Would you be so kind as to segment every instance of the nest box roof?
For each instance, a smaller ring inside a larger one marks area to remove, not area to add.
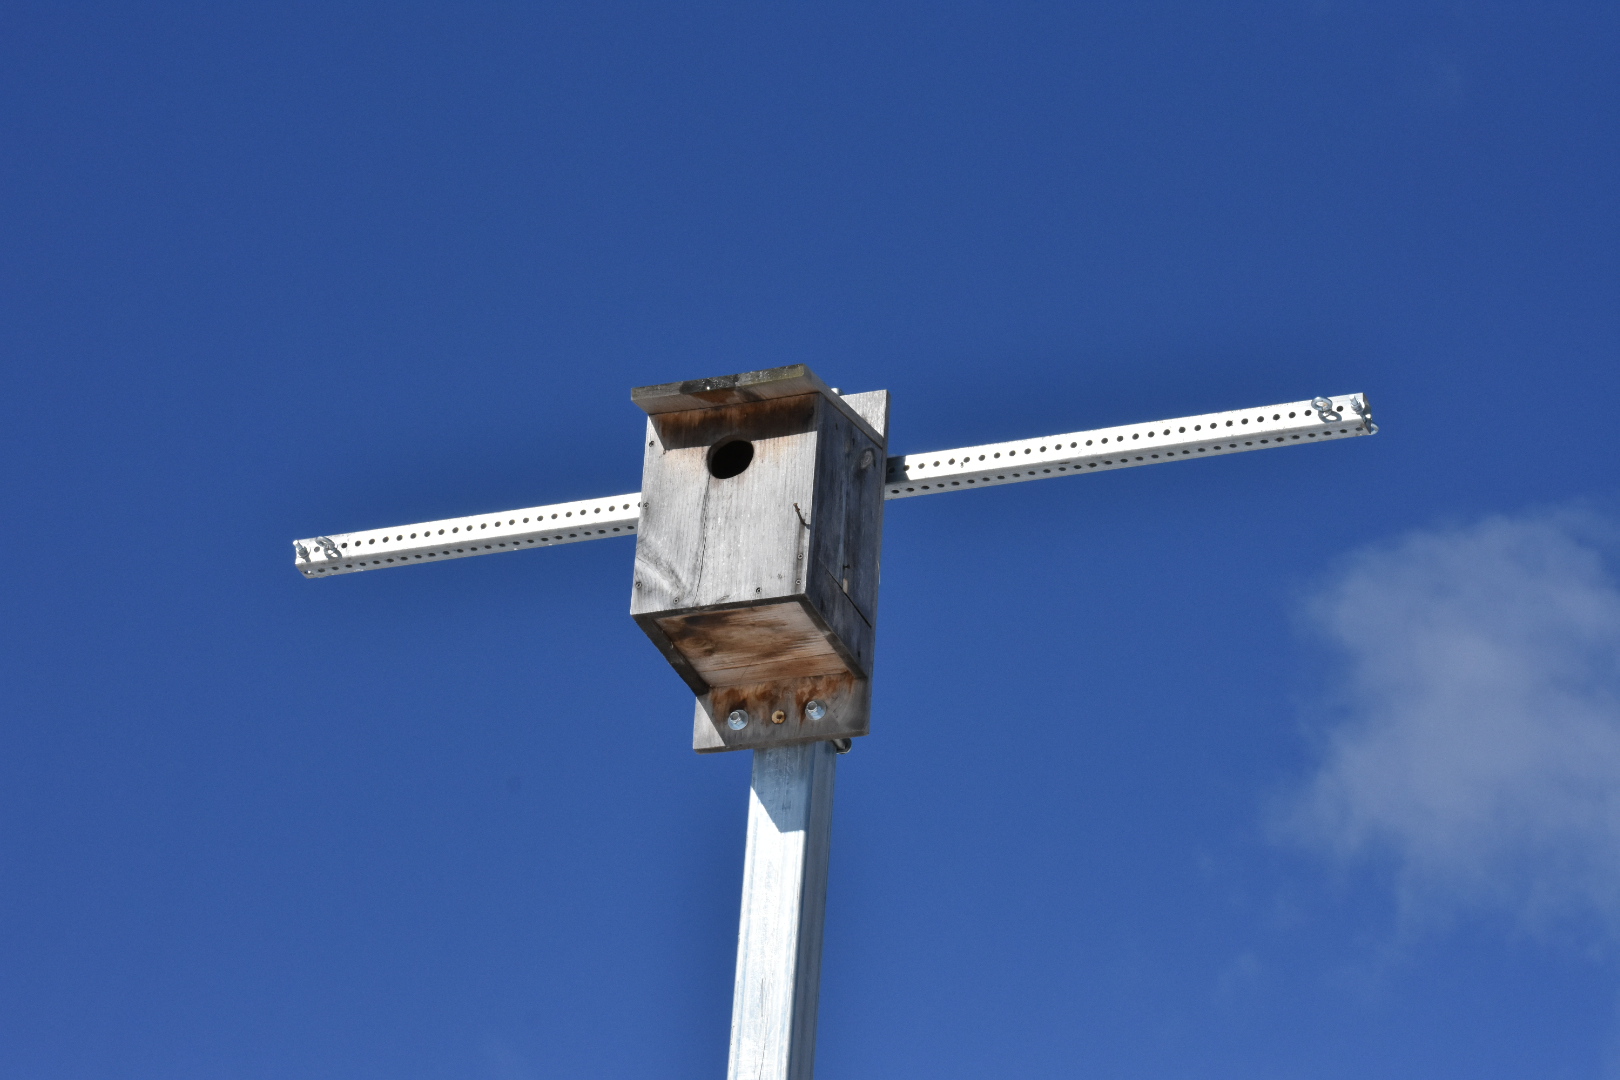
[[[632,401],[650,415],[714,408],[819,393],[852,420],[881,446],[885,441],[863,417],[822,381],[806,364],[787,366],[709,378],[633,388],[631,392]]]

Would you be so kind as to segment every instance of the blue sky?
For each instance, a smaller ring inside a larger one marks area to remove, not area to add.
[[[641,461],[631,386],[803,362],[844,390],[890,389],[895,453],[1365,391],[1384,429],[1375,439],[895,503],[888,509],[873,730],[840,765],[818,1062],[823,1077],[1582,1078],[1620,1075],[1620,592],[1615,588],[1617,347],[1615,7],[1601,4],[899,5],[39,5],[0,11],[0,320],[7,567],[0,766],[0,1075],[35,1079],[709,1077],[724,1069],[749,760],[690,753],[690,694],[628,619],[630,544],[610,542],[311,583],[292,571],[291,538],[635,490]]]

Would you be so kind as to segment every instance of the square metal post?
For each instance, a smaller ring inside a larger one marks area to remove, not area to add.
[[[811,1080],[813,1075],[823,934],[837,753],[828,741],[754,751],[728,1074],[729,1080]]]

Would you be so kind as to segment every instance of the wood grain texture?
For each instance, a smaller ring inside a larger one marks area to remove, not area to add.
[[[633,388],[631,392],[632,401],[650,415],[697,410],[830,391],[807,365],[799,364],[749,372]]]
[[[784,603],[659,618],[659,627],[710,687],[723,687],[847,672],[849,668],[821,625],[812,619],[801,600],[791,599]]]
[[[749,407],[708,410],[688,418],[658,417],[649,420],[632,608],[634,615],[688,611],[731,602],[766,601],[801,593],[806,516],[814,494],[819,396],[808,396]],[[735,439],[746,439],[754,445],[753,461],[743,473],[721,480],[710,475],[707,462],[711,447]]]
[[[694,749],[708,752],[848,737],[868,731],[881,538],[888,394],[880,390],[836,401],[819,392],[649,416],[631,613],[696,695]],[[837,722],[802,731],[794,724],[736,733],[724,728],[720,703],[744,698],[801,704],[806,680],[841,678],[844,682],[806,690],[843,701]],[[738,474],[713,476],[709,463],[716,450],[740,439],[753,445],[753,460]]]
[[[883,466],[887,458],[884,444],[870,440],[840,414],[829,412],[821,421],[815,477],[815,500],[809,538],[809,570],[805,578],[805,592],[863,674],[870,674],[874,652],[883,505]]]
[[[843,402],[865,421],[872,430],[871,434],[886,445],[890,402],[890,393],[885,390],[842,395]]]
[[[870,426],[869,420],[828,387],[807,365],[790,365],[782,367],[688,381],[632,388],[631,400],[650,415],[687,412],[731,405],[741,405],[808,394],[819,394],[859,424]],[[883,441],[882,429],[873,428],[866,433],[876,441]]]
[[[666,452],[701,447],[706,449],[734,438],[758,441],[813,433],[817,427],[820,399],[813,393],[748,405],[720,407],[657,415],[650,418],[660,447]]]
[[[844,674],[793,679],[780,679],[758,684],[715,688],[697,699],[694,718],[693,750],[702,753],[787,746],[869,734],[871,693],[871,681]],[[750,722],[741,730],[732,730],[726,722],[728,715],[739,708],[748,714]],[[820,720],[812,720],[804,710],[810,701],[820,702],[827,711]],[[779,710],[785,718],[779,725],[771,719]]]
[[[729,1080],[813,1080],[820,972],[837,755],[826,742],[756,751],[753,765],[728,1072]]]

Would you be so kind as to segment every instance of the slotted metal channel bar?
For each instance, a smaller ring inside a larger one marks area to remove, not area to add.
[[[1377,433],[1365,395],[1353,394],[1284,404],[888,458],[884,494],[890,500],[1264,449],[1307,444]],[[314,578],[635,534],[639,520],[640,492],[622,495],[294,541],[296,566],[305,577]]]
[[[884,498],[891,500],[976,488],[1325,441],[1377,433],[1365,395],[1354,394],[1231,411],[889,458]]]
[[[328,576],[571,543],[634,534],[639,519],[640,497],[639,492],[605,498],[564,503],[294,541],[297,568],[307,577]]]

